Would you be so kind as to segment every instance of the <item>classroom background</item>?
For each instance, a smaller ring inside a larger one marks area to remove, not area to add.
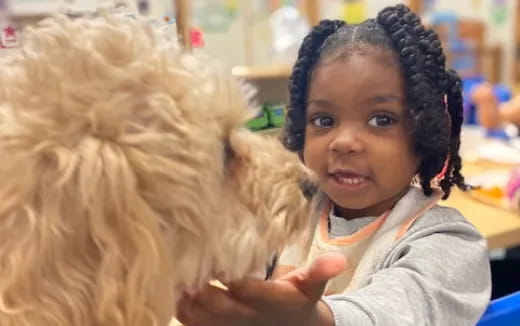
[[[463,171],[474,190],[464,193],[455,189],[449,200],[442,203],[459,209],[484,235],[488,241],[493,269],[494,297],[499,297],[520,290],[520,166],[520,142],[518,124],[508,123],[493,129],[481,127],[478,117],[478,106],[472,99],[472,93],[483,83],[490,83],[497,100],[502,103],[511,103],[520,92],[520,0],[412,0],[404,1],[382,0],[133,0],[139,12],[154,24],[161,24],[168,32],[178,36],[186,50],[207,54],[222,61],[234,75],[254,85],[258,89],[256,99],[261,113],[248,123],[248,127],[268,137],[278,136],[283,124],[288,95],[288,81],[300,42],[312,26],[324,18],[343,19],[350,23],[357,23],[369,17],[374,17],[379,10],[388,5],[403,2],[420,15],[422,21],[439,33],[450,66],[461,74],[464,84],[464,112],[465,120],[462,145]],[[20,44],[23,28],[36,23],[52,13],[63,12],[72,16],[90,15],[105,0],[0,0],[0,56],[17,50]]]

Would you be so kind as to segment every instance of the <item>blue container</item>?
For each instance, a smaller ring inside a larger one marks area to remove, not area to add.
[[[511,91],[506,85],[502,84],[497,84],[493,87],[494,91],[495,94],[500,103],[509,101],[512,97]]]
[[[471,95],[475,87],[484,82],[484,77],[474,77],[472,78],[467,78],[463,79],[463,97],[464,119],[464,124],[471,125],[476,125],[478,124],[475,105],[471,102]]]
[[[508,296],[501,298],[492,301],[482,318],[476,326],[507,326],[520,325],[520,292],[517,292]]]
[[[511,92],[507,86],[500,84],[496,84],[498,85],[493,86],[494,93],[500,103],[506,102],[510,100],[512,96],[511,97]],[[510,136],[502,129],[498,130],[487,130],[486,133],[486,137],[500,139],[505,140],[509,140]]]
[[[463,96],[464,118],[464,123],[468,125],[478,125],[478,122],[476,112],[476,108],[474,104],[471,100],[471,96],[475,88],[476,87],[485,81],[483,77],[478,76],[473,78],[467,78],[463,79]],[[507,102],[512,98],[512,92],[506,85],[502,84],[495,84],[493,87],[494,93],[500,103]]]

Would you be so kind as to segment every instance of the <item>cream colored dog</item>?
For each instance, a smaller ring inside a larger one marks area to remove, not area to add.
[[[242,87],[223,69],[188,55],[182,55],[173,43],[165,42],[146,22],[106,12],[96,18],[72,20],[59,15],[25,32],[21,53],[1,61],[0,81],[0,326],[166,326],[174,313],[175,301],[183,290],[196,289],[212,279],[238,280],[265,267],[271,255],[306,231],[308,203],[300,189],[300,184],[312,177],[296,155],[285,151],[278,141],[254,134],[242,128],[252,113]]]

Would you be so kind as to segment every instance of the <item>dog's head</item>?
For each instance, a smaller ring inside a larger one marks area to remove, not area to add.
[[[242,127],[252,115],[248,92],[222,68],[181,53],[176,46],[163,41],[148,24],[136,19],[105,13],[97,18],[72,20],[60,15],[26,31],[21,52],[1,62],[0,91],[0,240],[0,324],[23,326],[108,325],[121,326],[162,325],[170,316],[177,291],[185,287],[199,286],[210,278],[238,279],[262,268],[273,254],[304,231],[307,223],[307,199],[299,187],[312,178],[297,156],[284,150],[278,141],[253,134]]]

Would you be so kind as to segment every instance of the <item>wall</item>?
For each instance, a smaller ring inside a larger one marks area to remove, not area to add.
[[[266,66],[274,63],[277,61],[271,48],[273,36],[270,26],[269,19],[265,9],[265,4],[266,0],[239,0],[236,14],[230,24],[222,31],[204,30],[204,37],[206,45],[203,50],[207,52],[211,55],[225,61],[228,65]],[[197,1],[216,1],[214,0],[194,0]]]
[[[239,16],[226,33],[215,33],[207,32],[205,36],[207,46],[206,49],[210,54],[222,59],[230,65],[264,65],[269,64],[272,58],[270,50],[272,37],[267,20],[259,17],[247,16],[247,9],[241,7]],[[514,17],[510,17],[505,24],[498,26],[492,24],[489,12],[492,0],[423,0],[427,2],[434,2],[433,8],[438,11],[454,11],[464,19],[485,21],[488,27],[486,31],[486,44],[491,45],[500,45],[503,50],[502,75],[505,81],[511,81],[512,77],[511,66],[514,57],[513,26]],[[341,6],[342,0],[320,0],[320,10],[322,18],[341,18]],[[365,0],[366,15],[373,18],[383,7],[406,1],[392,0]],[[509,14],[513,15],[517,0],[502,0],[507,3]],[[254,3],[260,0],[239,1],[239,3]],[[251,53],[247,54],[247,42],[250,42]]]
[[[239,65],[265,66],[274,62],[271,48],[272,36],[267,17],[260,14],[259,7],[268,0],[237,0],[238,8],[238,13],[224,32],[218,32],[206,31],[204,36],[206,45],[204,50],[214,57],[221,59],[230,66]],[[501,0],[434,0],[434,9],[438,11],[454,11],[463,18],[485,21],[488,27],[486,31],[486,44],[491,45],[500,45],[503,51],[502,75],[506,83],[512,81],[512,66],[514,59],[515,44],[514,39],[514,18],[515,8],[519,2],[515,0],[504,0],[508,8],[509,17],[503,25],[497,25],[492,23],[490,12],[492,2]],[[151,18],[161,19],[166,15],[173,15],[173,0],[149,0]],[[320,10],[323,18],[341,18],[341,0],[321,0]],[[365,0],[365,7],[367,16],[372,17],[383,7],[404,1],[394,0]],[[24,0],[24,2],[73,2],[76,8],[91,8],[110,0]],[[206,1],[218,1],[216,0],[191,0],[192,5]],[[13,3],[23,3],[19,0],[9,0]],[[32,22],[34,18],[27,18]],[[428,2],[432,0],[422,0]]]
[[[463,19],[484,21],[486,25],[485,42],[488,46],[499,45],[502,49],[502,81],[510,85],[513,80],[513,66],[515,50],[514,33],[514,26],[516,7],[519,1],[513,0],[436,0],[433,8],[437,11],[450,11],[455,12]],[[507,18],[503,24],[494,24],[491,11],[494,2],[499,2],[503,1],[507,8]]]

